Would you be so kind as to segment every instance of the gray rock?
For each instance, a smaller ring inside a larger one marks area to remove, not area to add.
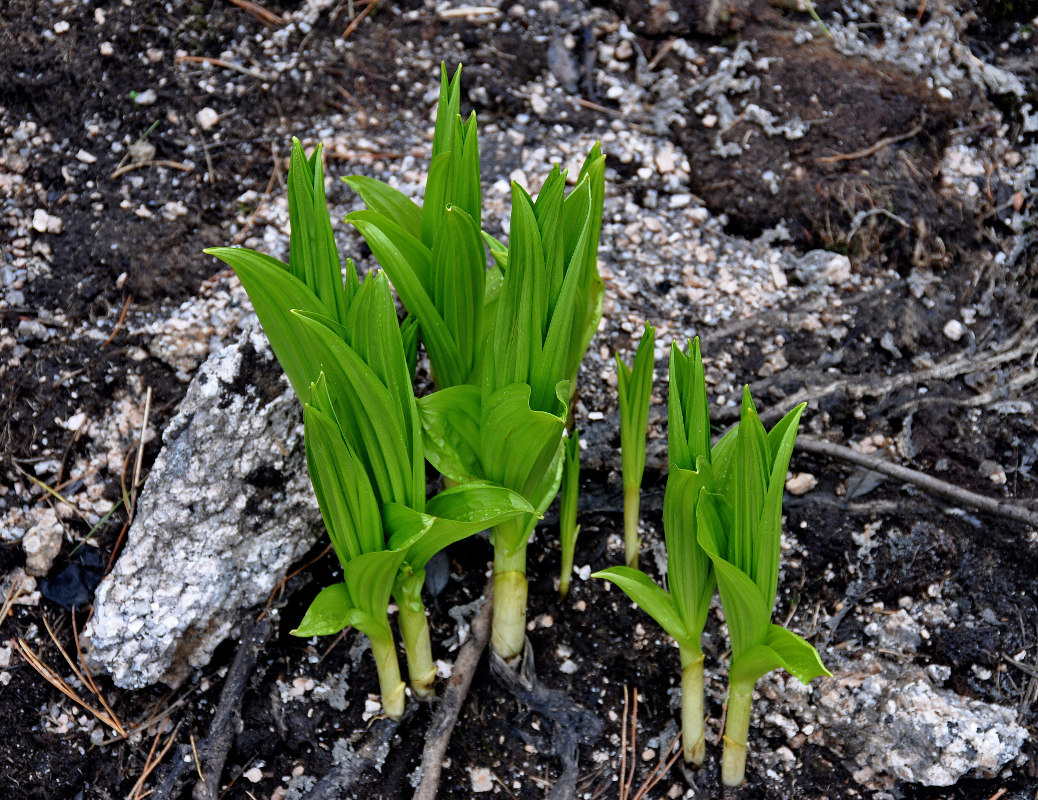
[[[790,677],[772,709],[797,719],[812,741],[829,748],[846,759],[856,781],[871,788],[890,788],[896,781],[917,783],[928,786],[951,786],[964,776],[989,777],[1018,758],[1029,735],[1018,723],[1015,709],[971,699],[934,685],[935,672],[868,655],[842,661],[833,658],[835,650],[824,657],[836,677],[804,687]]]
[[[148,477],[124,551],[97,591],[94,616],[85,631],[88,663],[110,673],[116,685],[137,689],[160,681],[176,687],[194,668],[207,664],[217,646],[235,631],[241,609],[264,601],[289,568],[314,543],[321,527],[305,464],[300,407],[258,326],[252,325],[238,342],[211,356],[196,375],[179,410],[164,432],[164,445]]]

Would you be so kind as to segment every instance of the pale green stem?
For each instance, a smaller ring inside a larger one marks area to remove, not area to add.
[[[682,731],[683,753],[685,762],[699,766],[703,764],[705,755],[704,712],[704,657],[701,651],[696,651],[681,647],[682,675]]]
[[[401,678],[395,645],[391,636],[387,636],[384,640],[380,637],[371,639],[371,647],[375,660],[382,698],[383,711],[389,717],[396,719],[402,717],[405,707],[405,686]]]
[[[526,521],[521,517],[503,523],[495,528],[494,569],[494,599],[492,633],[492,645],[495,652],[502,658],[508,661],[520,655],[524,646],[526,631],[526,613],[528,586],[526,576],[526,558],[527,542],[525,537],[521,537],[521,542],[509,552],[506,548],[508,536],[518,532],[515,526],[521,526],[525,530]]]
[[[415,610],[410,603],[398,601],[400,630],[405,649],[410,685],[417,696],[425,698],[434,696],[434,683],[436,675],[436,668],[432,658],[430,634],[424,605]]]
[[[639,554],[641,542],[639,535],[640,484],[632,483],[624,486],[624,515],[625,537],[625,561],[627,566],[636,569],[638,568]]]
[[[731,684],[729,689],[722,761],[722,780],[725,786],[740,786],[745,778],[747,745],[753,689],[753,684]]]
[[[561,598],[565,598],[568,594],[570,586],[574,563],[575,549],[576,540],[580,530],[580,526],[578,525],[572,528],[572,533],[562,539],[562,556],[560,572],[560,585],[559,590]]]

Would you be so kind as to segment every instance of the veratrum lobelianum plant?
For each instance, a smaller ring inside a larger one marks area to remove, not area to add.
[[[639,536],[640,492],[646,457],[646,439],[653,378],[655,329],[647,323],[630,369],[617,354],[618,385],[621,437],[622,475],[624,498],[625,560],[627,566],[637,569],[641,541]]]
[[[344,282],[324,197],[320,148],[307,160],[298,141],[294,141],[289,177],[289,203],[292,226],[289,264],[246,249],[216,248],[207,251],[232,265],[248,292],[273,349],[298,396],[307,398],[308,463],[325,522],[344,570],[344,587],[337,585],[319,595],[297,632],[303,636],[336,632],[351,624],[371,636],[388,714],[398,715],[403,709],[394,649],[382,619],[388,606],[387,587],[396,600],[412,686],[419,695],[430,694],[435,673],[424,606],[420,594],[427,560],[444,546],[512,516],[531,513],[531,505],[512,491],[482,482],[440,493],[426,504],[424,444],[412,385],[412,368],[385,275],[374,272],[361,286],[352,262],[348,260]],[[363,480],[343,482],[342,475],[365,475],[374,501],[367,503]]]
[[[381,182],[355,176],[347,180],[369,207],[349,215],[394,283],[404,305],[418,322],[439,392],[420,401],[431,461],[450,483],[485,478],[512,488],[530,501],[537,511],[526,519],[515,518],[494,529],[495,571],[494,651],[508,659],[520,653],[525,637],[526,579],[526,539],[560,486],[562,436],[579,366],[600,321],[604,288],[596,266],[604,200],[604,158],[597,144],[583,164],[574,190],[565,196],[565,174],[556,168],[548,177],[536,201],[514,184],[511,236],[508,246],[483,233],[496,263],[488,271],[481,234],[481,201],[476,118],[460,118],[460,68],[450,80],[443,66],[429,177],[422,207]]]
[[[536,522],[558,492],[563,464],[563,437],[568,409],[573,354],[586,339],[588,271],[596,268],[586,245],[592,229],[593,176],[585,169],[569,196],[564,195],[565,175],[557,166],[548,176],[535,202],[520,185],[513,183],[510,237],[504,270],[504,281],[484,344],[480,386],[467,385],[444,388],[420,401],[431,462],[446,476],[458,482],[481,478],[511,488],[528,500],[537,513],[511,519],[493,528],[495,598],[492,639],[494,651],[506,661],[520,655],[524,644],[527,594],[526,545]]]
[[[736,787],[744,781],[748,732],[753,688],[758,678],[775,669],[784,669],[805,684],[815,678],[830,675],[813,646],[799,636],[771,622],[777,591],[779,569],[783,490],[803,405],[795,408],[768,432],[758,416],[747,386],[743,394],[741,418],[726,457],[730,459],[727,474],[728,480],[721,493],[713,493],[704,485],[696,511],[699,541],[714,567],[732,647],[722,768],[723,784]]]
[[[696,509],[702,490],[714,491],[717,468],[723,464],[730,436],[711,448],[707,393],[698,337],[684,353],[675,341],[671,348],[668,423],[668,457],[669,467],[663,510],[669,592],[664,591],[643,572],[627,566],[608,568],[593,575],[612,581],[665,629],[679,644],[682,672],[682,735],[684,760],[699,765],[704,759],[703,655],[701,639],[715,584],[714,572],[709,559],[698,542]]]

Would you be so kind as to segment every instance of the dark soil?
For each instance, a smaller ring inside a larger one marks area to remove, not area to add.
[[[193,298],[221,267],[199,252],[227,239],[223,224],[246,189],[263,192],[273,168],[270,146],[308,132],[309,119],[332,108],[362,108],[383,127],[419,101],[406,88],[429,77],[408,58],[409,45],[433,42],[445,58],[466,60],[465,105],[503,126],[526,106],[519,87],[550,70],[547,42],[519,23],[506,35],[435,15],[419,2],[397,2],[365,19],[338,56],[329,44],[346,26],[342,3],[290,44],[304,54],[301,65],[238,96],[199,88],[212,73],[178,69],[176,53],[219,59],[232,42],[271,36],[272,30],[238,6],[216,0],[130,3],[5,1],[0,27],[0,120],[6,132],[28,118],[55,134],[48,147],[70,155],[83,148],[99,157],[66,180],[62,159],[41,150],[24,173],[39,202],[64,220],[65,232],[54,239],[51,274],[27,284],[23,305],[4,310],[3,328],[39,321],[47,331],[18,337],[30,352],[3,376],[0,433],[5,495],[42,458],[59,457],[61,485],[83,444],[53,421],[81,410],[94,417],[134,384],[154,388],[153,426],[165,427],[186,387],[167,363],[135,354],[148,341],[116,329],[123,308],[141,318]],[[982,392],[1013,385],[1020,359],[945,380],[929,375],[896,386],[892,380],[960,353],[941,331],[948,310],[987,302],[995,311],[975,329],[977,351],[989,352],[1018,336],[1038,301],[1038,244],[1004,267],[981,259],[1008,230],[994,209],[1006,202],[995,181],[987,213],[978,213],[940,186],[940,152],[956,129],[988,126],[984,101],[965,87],[949,102],[910,74],[837,55],[822,38],[794,47],[793,34],[806,18],[766,4],[731,5],[715,32],[704,31],[706,3],[601,1],[596,3],[632,29],[649,55],[671,36],[683,36],[699,50],[753,38],[757,58],[776,58],[751,96],[764,109],[813,122],[804,138],[749,136],[741,156],[723,160],[711,154],[715,135],[693,116],[670,131],[693,165],[693,190],[713,212],[727,214],[729,233],[751,237],[785,222],[798,249],[824,247],[849,254],[861,275],[932,269],[942,278],[917,296],[902,279],[858,303],[841,343],[790,324],[796,309],[765,324],[785,334],[791,370],[752,382],[754,392],[770,406],[807,387],[840,385],[815,397],[813,433],[858,441],[873,434],[898,439],[907,464],[969,489],[1035,505],[1038,426],[1034,413],[1000,415],[970,401]],[[787,572],[776,616],[809,633],[819,609],[923,596],[934,583],[965,613],[989,622],[935,631],[919,658],[952,667],[951,686],[961,694],[1018,708],[1032,737],[1038,733],[1038,710],[1026,704],[1027,675],[1004,671],[996,681],[977,681],[973,665],[998,670],[1007,654],[1036,652],[1038,553],[1022,526],[977,513],[948,513],[928,495],[887,481],[859,497],[839,496],[856,477],[850,468],[798,453],[792,468],[820,476],[819,490],[789,502],[787,528],[796,532],[800,566]],[[602,581],[576,581],[568,600],[557,600],[558,547],[549,518],[531,549],[530,632],[539,678],[597,716],[605,732],[581,749],[580,796],[614,796],[624,691],[639,691],[639,749],[675,718],[666,693],[679,679],[678,655],[651,619]],[[353,633],[312,646],[287,634],[292,624],[280,624],[244,693],[243,720],[223,772],[227,798],[274,797],[295,769],[318,779],[333,766],[332,743],[348,734],[364,735],[364,699],[377,680]],[[155,732],[94,746],[72,721],[65,731],[55,718],[61,696],[16,653],[0,695],[0,797],[55,800],[128,797],[147,762]],[[452,739],[439,797],[471,798],[468,765],[491,765],[506,797],[538,799],[562,771],[551,721],[529,713],[492,679],[483,661]],[[195,681],[177,691],[120,692],[102,677],[99,685],[123,720],[145,721],[169,709],[178,728],[172,752],[206,735],[235,646],[228,642]],[[751,763],[747,785],[723,797],[786,799],[870,797],[832,751],[805,743],[793,768],[774,781]],[[622,529],[622,496],[615,471],[584,475],[577,563],[600,569],[614,563],[606,538]],[[395,799],[409,796],[431,710],[420,706],[402,722],[382,774],[369,772],[354,797]],[[447,610],[475,599],[482,589],[489,548],[472,542],[450,549],[452,579],[436,601],[432,622],[435,656],[452,659],[439,645],[455,631]],[[42,625],[46,619],[69,652],[90,611],[65,612],[47,600],[3,619],[4,639],[21,638],[49,665],[65,663]],[[963,781],[944,790],[899,784],[896,796],[917,800],[1033,797],[1037,782],[1033,742],[1030,765],[1005,778]],[[154,212],[150,219],[116,212],[126,199],[111,176],[124,159],[108,143],[145,137],[156,145],[155,159],[181,162],[190,149],[194,170],[142,169],[131,202]],[[1034,16],[1034,3],[983,2],[971,33],[977,51],[993,52],[1013,26]],[[284,623],[295,621],[337,568],[328,555],[290,582],[275,604]],[[874,520],[899,533],[874,553],[873,571],[851,597],[845,565],[857,558],[851,534]],[[318,701],[283,702],[278,684],[302,676],[325,682],[350,669],[346,711]],[[701,775],[672,770],[649,797],[698,785],[701,797],[723,796],[717,785],[719,747],[711,747]],[[744,352],[748,380],[762,361],[759,330],[746,328],[712,338],[710,350]],[[644,515],[647,528],[661,532],[662,479],[651,473],[645,478]],[[94,535],[106,557],[118,546],[127,515],[120,509]],[[196,112],[211,104],[221,112],[218,135],[192,133]],[[84,322],[115,334],[106,346],[64,334]],[[850,612],[831,636],[861,647],[860,624]],[[20,547],[0,544],[0,577],[25,561]],[[708,657],[721,657],[727,644],[714,617],[707,627]],[[708,686],[708,714],[719,725],[724,686]],[[560,648],[568,648],[583,667],[572,676],[559,672]],[[786,742],[754,729],[750,747],[757,753]],[[173,193],[189,212],[171,221],[158,212]],[[994,486],[980,468],[994,461],[1008,473],[1005,487]],[[637,177],[610,161],[634,194],[645,193]],[[105,497],[120,497],[120,474],[105,474]],[[1033,46],[1013,45],[1001,57],[1034,59]],[[576,92],[606,104],[583,73]],[[137,105],[131,93],[155,90],[157,106]],[[263,5],[278,14],[302,5],[288,0]],[[71,24],[63,36],[44,36],[60,18]],[[724,138],[742,141],[750,130],[737,123]],[[1005,134],[1014,145],[1029,141],[1018,125]],[[197,776],[192,765],[179,795],[187,798]],[[777,192],[764,189],[767,171],[779,172]],[[255,784],[241,775],[258,764],[264,777]],[[594,129],[593,113],[567,120]],[[145,449],[145,467],[159,451],[157,439]],[[655,762],[639,762],[636,788]],[[99,57],[101,40],[112,42],[113,56]],[[893,334],[894,350],[879,344],[884,332]],[[698,103],[689,80],[683,102]],[[606,751],[611,761],[595,763],[593,751]],[[878,212],[854,228],[857,213]],[[864,153],[887,136],[891,145]]]

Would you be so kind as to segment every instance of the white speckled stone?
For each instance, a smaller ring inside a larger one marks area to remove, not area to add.
[[[208,663],[217,645],[234,632],[241,609],[263,602],[291,565],[312,545],[320,532],[319,517],[305,465],[300,407],[258,327],[252,325],[240,341],[214,354],[197,373],[177,414],[164,433],[164,446],[148,477],[124,551],[97,591],[94,615],[85,632],[89,664],[110,673],[116,685],[137,689],[160,681],[176,687],[193,669]]]

